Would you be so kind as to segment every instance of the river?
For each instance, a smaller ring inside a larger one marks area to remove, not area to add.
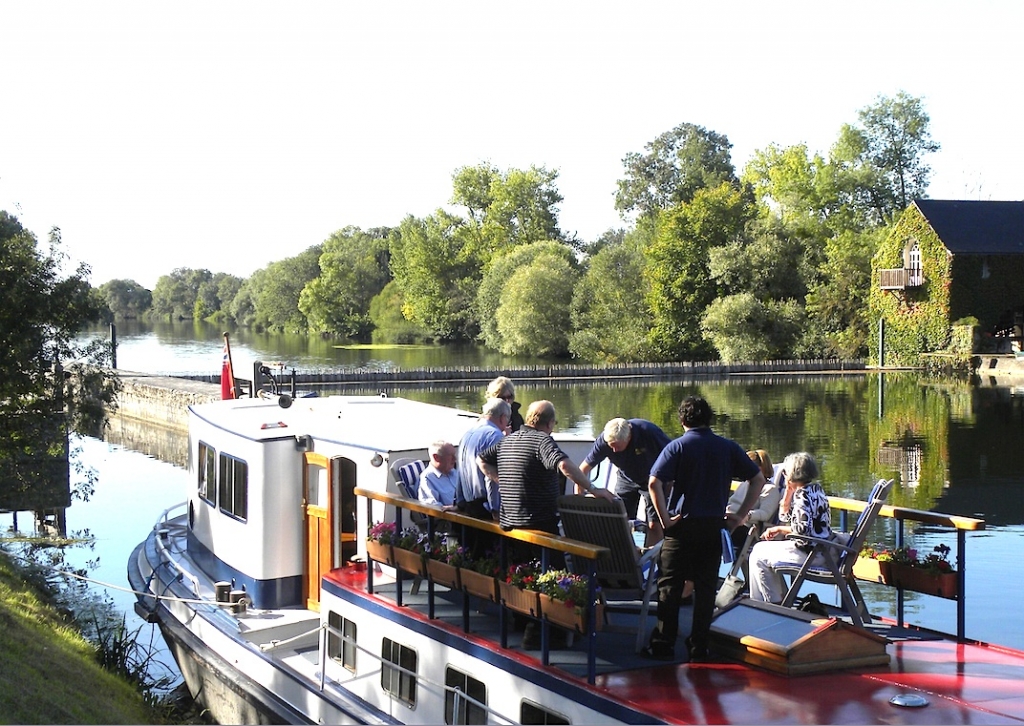
[[[674,413],[683,395],[703,394],[716,411],[714,429],[750,448],[765,448],[777,462],[789,451],[810,450],[821,462],[823,486],[830,494],[864,498],[877,477],[896,478],[891,504],[980,518],[988,523],[985,531],[967,535],[967,637],[1024,649],[1024,620],[1006,617],[1005,608],[1024,600],[1022,579],[1004,568],[1018,559],[1024,540],[1024,473],[1018,456],[1024,448],[1024,387],[1008,381],[971,382],[927,379],[913,373],[862,373],[814,376],[785,375],[734,377],[723,380],[576,382],[518,381],[517,398],[524,403],[546,397],[557,405],[559,428],[597,435],[607,419],[617,416],[649,418],[674,436],[681,432]],[[110,584],[109,595],[125,613],[130,628],[148,628],[133,614],[131,594],[113,587],[126,588],[125,565],[131,549],[144,538],[162,510],[184,498],[185,476],[174,455],[175,443],[150,442],[144,430],[128,438],[128,446],[90,438],[78,439],[78,459],[95,477],[95,491],[89,502],[75,501],[66,516],[70,532],[88,532],[94,538],[92,548],[69,552],[68,562],[88,568],[94,580]],[[255,360],[279,361],[302,370],[358,365],[411,367],[449,365],[501,365],[501,358],[474,348],[336,348],[323,341],[305,342],[298,336],[249,337],[239,332],[232,337],[236,371]],[[217,372],[221,361],[222,340],[216,328],[181,325],[119,327],[118,365],[121,369],[165,374]],[[482,402],[481,387],[475,384],[391,388],[386,393],[476,410]],[[956,628],[956,602],[907,592],[907,621],[952,633]],[[937,542],[955,546],[955,535],[948,531],[921,529],[913,533],[912,544],[929,551]],[[864,589],[875,613],[893,615],[893,589],[867,585]],[[892,541],[893,530],[880,525],[877,538]],[[14,515],[0,513],[0,526],[7,530]],[[21,529],[31,525],[31,515],[22,514]],[[190,339],[189,330],[206,331]]]

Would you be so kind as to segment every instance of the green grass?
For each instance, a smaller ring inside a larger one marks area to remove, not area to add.
[[[27,580],[5,553],[0,552],[0,722],[22,724],[126,724],[167,723],[159,711],[148,704],[141,693],[132,684],[99,666],[96,647],[88,642],[61,612],[51,605],[45,593]]]

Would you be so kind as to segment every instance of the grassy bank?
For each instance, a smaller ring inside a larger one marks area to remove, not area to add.
[[[21,572],[4,553],[0,551],[0,722],[23,724],[126,724],[166,723],[161,712],[150,706],[134,686],[99,665],[95,647],[84,638],[62,613],[52,606],[45,592],[25,579]]]

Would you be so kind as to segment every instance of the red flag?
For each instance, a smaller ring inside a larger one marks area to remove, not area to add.
[[[228,336],[225,332],[224,339],[224,348],[221,375],[221,386],[222,400],[232,399],[236,398],[235,393],[236,392]]]

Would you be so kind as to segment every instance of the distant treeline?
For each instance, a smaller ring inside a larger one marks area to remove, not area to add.
[[[397,227],[343,228],[297,255],[268,265],[246,279],[202,269],[179,268],[161,277],[151,292],[131,280],[113,280],[96,288],[110,318],[208,319],[225,324],[382,343],[477,342],[506,354],[572,358],[593,362],[701,360],[743,361],[865,357],[869,338],[868,299],[872,255],[892,224],[914,198],[925,196],[930,170],[923,158],[940,147],[929,138],[929,120],[920,100],[901,92],[894,98],[880,97],[859,113],[857,123],[843,125],[827,157],[809,151],[805,145],[761,148],[737,174],[727,136],[684,122],[625,157],[614,200],[625,226],[583,241],[559,228],[557,172],[540,167],[502,170],[486,164],[455,170],[451,202],[462,214],[439,210],[423,219],[408,215]]]

